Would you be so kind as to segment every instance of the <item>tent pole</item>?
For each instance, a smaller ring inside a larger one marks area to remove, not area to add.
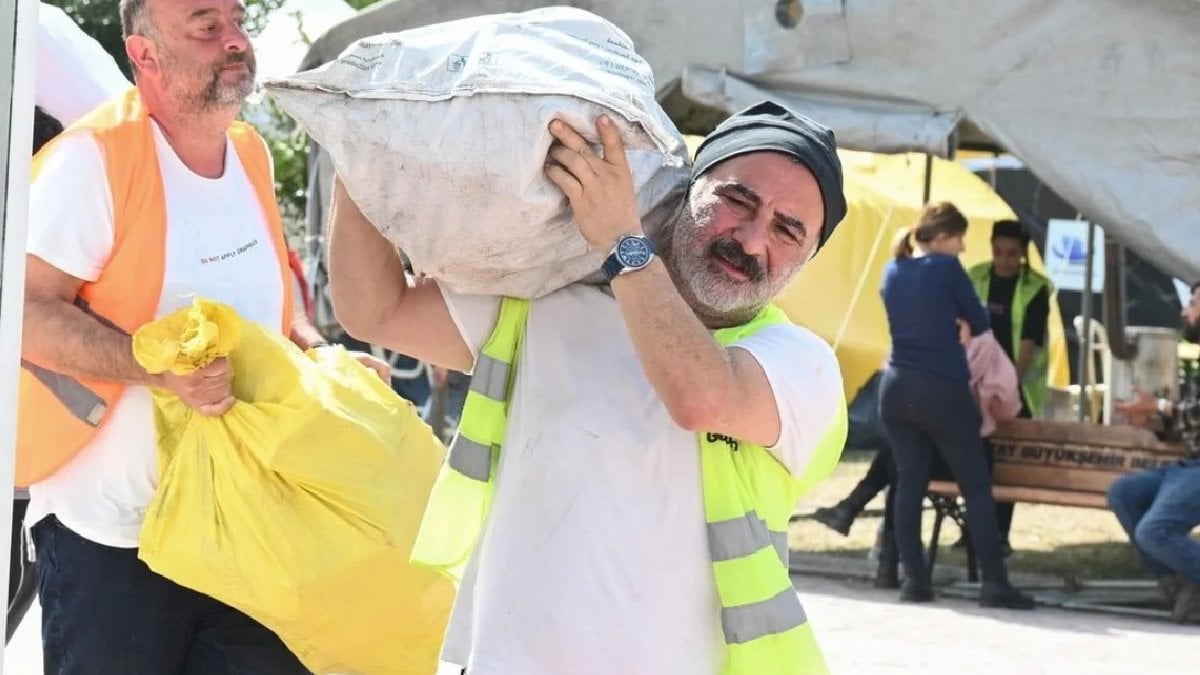
[[[33,129],[35,38],[36,0],[18,0],[0,4],[0,72],[0,140],[0,249],[0,360],[0,429],[0,485],[13,486],[17,416],[17,387],[20,364],[24,286],[24,267],[28,211],[29,173]],[[4,570],[3,579],[8,579],[11,539],[7,530],[0,537],[0,569]],[[12,520],[12,499],[10,494],[0,499],[0,522],[10,524]],[[3,647],[0,647],[0,675],[3,671]],[[0,630],[4,627],[6,616],[0,614]]]
[[[931,194],[933,163],[933,156],[927,152],[925,155],[925,167],[923,191],[922,205],[926,205],[930,202]]]
[[[1090,370],[1092,363],[1091,346],[1091,336],[1093,289],[1092,281],[1093,271],[1093,256],[1095,231],[1095,224],[1089,221],[1087,229],[1087,233],[1085,256],[1085,265],[1082,296],[1082,328],[1080,338],[1079,369],[1079,388],[1080,393],[1078,419],[1082,422],[1089,420],[1091,400],[1087,385]]]

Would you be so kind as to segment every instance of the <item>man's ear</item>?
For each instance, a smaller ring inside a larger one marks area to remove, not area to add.
[[[158,61],[157,48],[153,41],[145,36],[136,34],[125,38],[125,50],[128,58],[134,67],[134,74],[141,72],[156,72],[158,68]]]

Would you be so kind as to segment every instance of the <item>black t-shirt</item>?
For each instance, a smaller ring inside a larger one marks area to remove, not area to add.
[[[1013,330],[1012,305],[1018,277],[1006,278],[998,278],[993,272],[990,279],[987,303],[992,329],[997,340],[1011,360],[1016,363],[1016,347],[1013,343]],[[1049,311],[1049,295],[1047,287],[1043,287],[1026,303],[1021,339],[1031,341],[1039,347],[1044,345]]]

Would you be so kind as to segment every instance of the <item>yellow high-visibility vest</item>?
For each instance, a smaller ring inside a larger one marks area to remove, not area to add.
[[[722,675],[808,675],[829,672],[793,586],[788,569],[787,525],[799,495],[832,473],[840,457],[847,433],[846,403],[842,400],[803,476],[795,477],[764,447],[712,433],[698,433],[708,544],[721,611],[720,620],[727,649]],[[529,306],[528,300],[503,299],[499,319],[476,364],[459,431],[433,489],[413,551],[412,563],[439,570],[459,581],[485,521],[506,428],[506,417]],[[770,325],[789,321],[781,309],[768,305],[749,324],[715,331],[715,340],[727,346]]]

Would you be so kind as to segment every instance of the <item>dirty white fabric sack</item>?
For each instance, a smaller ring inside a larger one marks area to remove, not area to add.
[[[349,47],[335,63],[266,84],[268,91],[329,153],[352,198],[376,227],[409,256],[415,272],[437,278],[455,292],[539,297],[596,272],[600,257],[589,253],[560,191],[544,176],[543,167],[552,140],[547,123],[559,117],[597,143],[594,120],[602,113],[610,114],[621,128],[643,216],[688,177],[687,152],[681,135],[656,101],[652,71],[620,29],[600,17],[578,9],[555,7],[521,13],[484,16],[371,37]]]

